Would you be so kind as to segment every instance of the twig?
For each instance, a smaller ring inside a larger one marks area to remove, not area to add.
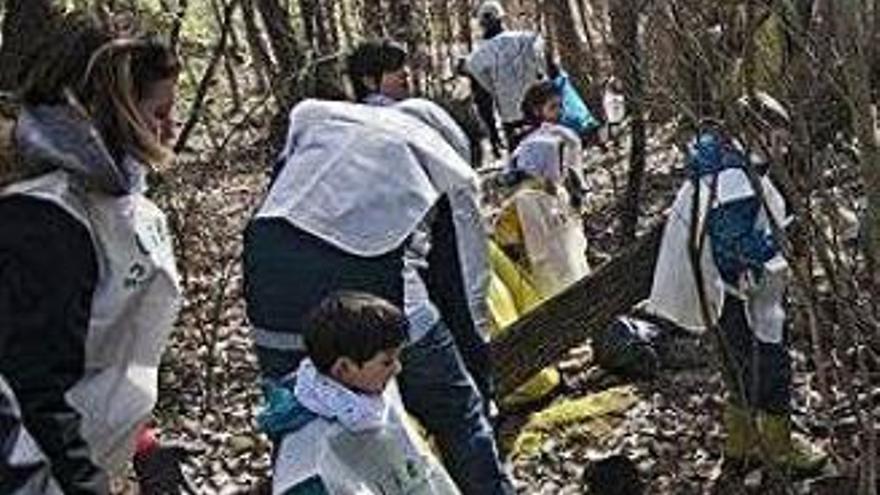
[[[226,6],[224,10],[223,21],[220,37],[214,50],[210,61],[196,91],[195,97],[186,123],[180,133],[174,147],[174,151],[178,153],[183,150],[190,135],[197,124],[201,115],[201,111],[215,72],[218,64],[224,54],[230,29],[232,28],[232,21],[234,10],[241,0],[231,0]]]

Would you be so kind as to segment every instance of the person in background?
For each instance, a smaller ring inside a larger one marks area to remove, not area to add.
[[[602,100],[602,107],[604,116],[605,124],[603,128],[605,136],[600,137],[600,142],[612,142],[616,146],[621,133],[626,116],[626,107],[624,89],[621,81],[613,76],[607,79],[603,85]]]
[[[578,213],[571,205],[570,193],[566,190],[567,177],[575,174],[580,165],[580,139],[569,129],[557,124],[561,111],[561,98],[552,82],[542,81],[531,86],[525,95],[522,107],[529,133],[523,137],[508,163],[506,173],[514,190],[496,221],[493,238],[530,275],[539,293],[545,298],[550,298],[587,274],[589,270],[586,258],[586,242]]]
[[[459,493],[449,476],[406,421],[404,410],[392,382],[401,369],[400,356],[408,334],[408,321],[401,311],[386,301],[366,293],[340,292],[326,297],[307,319],[305,340],[308,357],[300,362],[297,372],[270,393],[270,407],[260,420],[273,437],[280,437],[273,477],[274,493],[291,495],[302,494],[394,494],[455,495]]]
[[[379,38],[365,41],[359,44],[348,56],[346,60],[347,72],[353,88],[356,102],[381,106],[390,105],[409,97],[411,92],[410,73],[407,64],[408,51],[401,43],[385,38]]]
[[[536,83],[529,87],[523,99],[522,108],[524,123],[521,134],[515,137],[515,141],[517,145],[508,164],[508,174],[531,173],[535,176],[543,176],[555,184],[564,185],[570,201],[575,210],[579,210],[583,203],[586,192],[586,181],[583,175],[582,141],[576,133],[561,123],[564,114],[563,97],[556,82],[545,80]],[[529,160],[524,160],[524,156],[529,156]]]
[[[396,106],[395,104],[409,97],[409,73],[406,67],[407,53],[401,45],[388,39],[367,40],[357,46],[347,58],[349,77],[355,90],[356,101],[374,106],[395,108],[405,113],[413,113],[412,109],[420,107],[418,103]],[[492,377],[488,376],[489,370],[485,364],[486,358],[481,330],[475,326],[465,323],[450,325],[450,329],[467,368],[476,381],[490,411],[493,406],[492,399],[493,390]],[[460,128],[464,131],[468,141],[473,143],[467,156],[473,167],[481,161],[478,138],[480,130],[467,123],[473,120],[461,111],[464,107],[458,106],[459,112],[454,116],[456,129]],[[423,230],[417,236],[425,239],[430,238],[427,224],[423,224],[416,228]],[[446,123],[435,121],[428,123],[438,129],[446,129]],[[451,112],[456,106],[444,101],[448,105],[442,109]]]
[[[468,139],[446,111],[426,100],[411,98],[391,106],[370,106],[345,102],[303,101],[292,110],[286,144],[278,158],[284,165],[244,235],[245,299],[261,370],[266,381],[276,381],[295,371],[305,355],[304,317],[330,293],[346,290],[372,293],[403,309],[409,323],[408,342],[401,356],[400,388],[404,405],[435,440],[447,468],[462,493],[473,494],[512,493],[511,482],[502,468],[485,405],[492,396],[488,332],[486,236],[477,200],[477,176],[468,163],[470,155]],[[473,374],[464,364],[461,356],[472,356]]]
[[[497,109],[509,149],[513,149],[512,141],[523,119],[520,107],[526,89],[547,74],[544,41],[539,34],[528,31],[506,31],[504,25],[505,11],[498,0],[486,0],[477,8],[477,18],[483,30],[483,40],[465,61],[465,69],[475,83],[472,87],[475,94],[475,102],[490,134],[493,147],[497,157],[500,140],[494,133],[496,129],[493,104]]]
[[[56,18],[51,32],[33,52],[19,89],[4,113],[0,136],[0,334],[0,368],[20,406],[21,422],[50,463],[53,478],[65,493],[109,493],[108,477],[122,471],[135,452],[138,436],[153,434],[145,426],[156,400],[159,358],[178,311],[180,292],[170,237],[163,213],[144,196],[146,172],[165,166],[174,158],[167,142],[173,137],[173,116],[179,61],[170,46],[158,37],[117,31],[86,13],[77,12]],[[174,472],[146,473],[147,478],[182,480],[178,465],[164,465]],[[149,459],[160,450],[154,441],[136,454]]]
[[[501,185],[507,196],[501,203],[500,213],[495,217],[490,246],[490,259],[493,275],[490,291],[490,305],[497,334],[545,300],[551,298],[589,273],[586,255],[586,242],[579,213],[572,205],[566,186],[580,164],[580,139],[569,129],[558,124],[561,111],[561,97],[552,81],[542,81],[531,86],[524,97],[523,106],[527,132],[512,155],[502,176]],[[560,377],[556,368],[546,368],[521,387],[503,399],[503,406],[514,407],[544,399],[559,385]]]
[[[765,93],[759,93],[754,97],[739,100],[747,132],[744,140],[734,139],[721,124],[705,125],[688,146],[687,156],[688,178],[680,189],[668,215],[647,309],[687,329],[719,328],[724,342],[724,376],[728,394],[723,413],[726,438],[724,445],[725,458],[735,470],[760,461],[765,455],[777,466],[801,472],[814,472],[825,463],[827,456],[815,446],[791,432],[791,362],[785,326],[785,299],[790,269],[772,225],[783,227],[788,223],[784,200],[766,173],[771,162],[782,160],[790,122],[787,111],[780,103]],[[691,244],[693,221],[705,226],[705,240],[696,239],[702,246],[698,267],[704,280],[702,290],[698,289],[691,261]],[[697,192],[700,198],[698,208],[692,206]],[[749,176],[750,168],[758,181],[753,183]]]

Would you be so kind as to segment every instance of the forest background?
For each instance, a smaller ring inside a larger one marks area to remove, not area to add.
[[[802,427],[826,440],[841,470],[833,478],[839,493],[876,494],[880,392],[880,158],[877,103],[880,98],[880,2],[864,0],[507,0],[508,28],[540,30],[593,109],[600,109],[602,84],[613,75],[623,82],[628,115],[620,147],[586,152],[593,196],[584,216],[592,261],[597,266],[620,255],[621,249],[658,224],[682,175],[680,149],[704,116],[722,117],[734,132],[748,133],[733,102],[740,96],[767,90],[790,108],[794,131],[790,161],[771,170],[799,221],[784,246],[795,268],[791,315],[798,379],[798,405],[805,419]],[[54,13],[79,6],[134,14],[169,35],[183,56],[176,167],[152,174],[152,193],[169,212],[187,301],[163,363],[157,421],[169,435],[198,441],[204,449],[190,467],[197,484],[207,492],[249,490],[265,478],[269,462],[266,440],[254,432],[253,417],[261,401],[241,300],[240,233],[261,194],[291,106],[305,97],[337,97],[343,92],[342,61],[347,50],[363,37],[385,35],[403,41],[410,49],[417,92],[428,97],[470,103],[452,72],[458,59],[469,52],[480,36],[473,17],[477,2],[469,0],[7,0],[1,2],[0,89],[13,90],[24,58]],[[574,428],[559,432],[534,455],[515,462],[523,494],[562,490],[580,494],[587,450],[628,449],[654,493],[701,493],[718,475],[718,382],[711,366],[662,376],[659,383],[638,385],[642,404],[624,420],[624,433],[598,439]],[[569,394],[599,390],[588,354],[578,346],[565,356]],[[622,278],[616,288],[639,283]]]

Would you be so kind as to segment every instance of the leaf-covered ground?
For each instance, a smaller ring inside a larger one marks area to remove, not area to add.
[[[203,449],[186,468],[204,493],[237,493],[254,491],[267,477],[270,463],[267,439],[256,432],[254,420],[261,401],[255,360],[244,314],[240,263],[241,233],[249,216],[264,192],[268,162],[262,153],[243,152],[206,163],[185,163],[155,192],[170,214],[178,239],[178,250],[186,291],[186,303],[163,362],[157,421],[166,437],[196,442]],[[624,412],[587,425],[572,425],[553,431],[534,455],[513,457],[511,464],[520,494],[569,494],[590,493],[585,481],[597,459],[616,453],[632,460],[649,494],[694,494],[711,492],[720,475],[722,434],[720,423],[722,389],[710,346],[692,339],[683,341],[690,358],[680,359],[677,368],[664,368],[654,380],[635,383],[638,402]],[[587,170],[591,191],[585,214],[591,264],[597,266],[615,254],[616,201],[625,186],[625,158],[621,150],[598,151],[588,151]],[[641,229],[657,219],[669,202],[682,176],[670,129],[661,129],[652,134]],[[557,400],[599,392],[626,382],[593,366],[587,341],[560,365],[565,383]],[[802,350],[806,345],[797,344],[795,355],[798,408],[803,409],[812,391],[813,374]],[[506,414],[500,427],[503,441],[508,444],[531,411]],[[759,471],[748,476],[749,493],[773,493],[764,478]],[[803,483],[798,486],[802,493],[819,492]]]

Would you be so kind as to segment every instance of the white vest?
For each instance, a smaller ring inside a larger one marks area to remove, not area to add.
[[[301,429],[286,436],[281,444],[275,464],[273,478],[273,493],[281,494],[314,477],[318,477],[330,495],[460,495],[458,490],[445,470],[427,449],[426,445],[420,444],[415,433],[401,416],[402,408],[393,406],[388,424],[380,429],[357,432],[348,431],[339,423],[323,418],[317,418]]]
[[[84,375],[66,394],[66,400],[82,417],[80,433],[89,445],[92,459],[97,465],[111,472],[118,472],[133,455],[135,434],[149,416],[156,401],[158,368],[162,351],[179,310],[180,290],[171,241],[165,217],[155,204],[139,193],[122,196],[112,196],[85,189],[66,172],[58,171],[4,188],[0,195],[21,194],[52,202],[65,210],[89,230],[94,247],[98,266],[98,279],[92,299],[88,332],[86,342]]]
[[[700,186],[697,225],[697,237],[705,242],[699,258],[708,309],[709,324],[716,324],[722,311],[726,291],[740,294],[746,302],[746,314],[752,329],[760,341],[767,343],[781,343],[785,313],[782,304],[788,273],[788,265],[780,255],[765,264],[765,277],[759,282],[751,280],[748,273],[738,287],[726,287],[715,264],[710,239],[706,230],[706,218],[710,210],[722,204],[757,195],[745,172],[739,169],[725,169],[714,176],[706,175],[696,182]],[[647,310],[669,319],[685,329],[701,333],[706,328],[699,302],[698,290],[690,260],[690,234],[695,183],[688,179],[679,190],[668,215],[656,265],[651,293],[647,303]],[[756,227],[770,233],[770,216],[782,226],[786,223],[783,198],[768,177],[761,180],[765,203],[756,220]]]
[[[580,219],[568,206],[566,193],[561,189],[555,196],[536,189],[523,188],[514,195],[511,201],[514,202],[530,267],[537,288],[543,297],[549,298],[561,292],[588,274],[590,270],[586,257],[587,242]]]

